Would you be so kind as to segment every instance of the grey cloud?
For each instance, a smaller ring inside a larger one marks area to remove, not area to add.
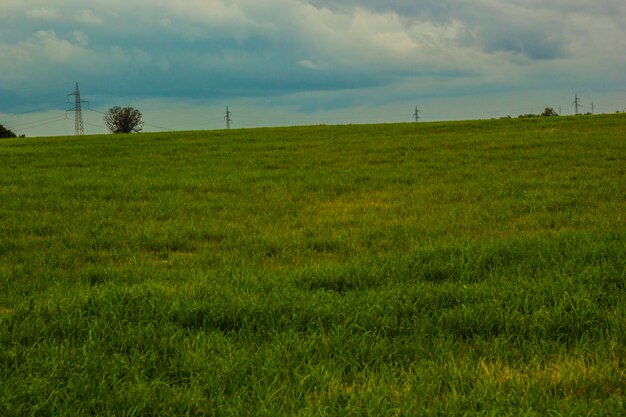
[[[350,10],[358,7],[378,12],[396,13],[407,23],[426,20],[437,22],[459,21],[468,29],[463,37],[458,39],[460,45],[479,48],[488,53],[507,52],[521,55],[531,59],[542,60],[566,57],[575,37],[573,31],[579,37],[585,30],[576,26],[569,17],[576,16],[587,16],[598,19],[605,18],[622,25],[626,18],[626,3],[622,0],[603,0],[592,2],[584,0],[556,0],[549,2],[534,0],[475,0],[471,1],[431,0],[416,1],[412,0],[393,0],[382,2],[374,0],[307,0],[311,4],[336,10]]]
[[[533,59],[539,60],[561,58],[566,55],[565,49],[566,41],[558,36],[553,34],[539,31],[521,30],[507,30],[502,32],[498,31],[494,31],[486,34],[484,49],[488,52],[499,52],[497,51],[509,52],[523,55]]]
[[[589,78],[604,59],[611,59],[615,68],[624,68],[623,46],[613,45],[605,50],[601,44],[602,36],[620,39],[625,35],[626,2],[614,0],[558,0],[548,3],[531,0],[438,0],[392,0],[383,2],[371,0],[271,0],[261,3],[250,0],[204,2],[202,11],[186,0],[176,2],[139,0],[128,7],[118,0],[104,6],[90,3],[88,11],[76,0],[48,10],[49,1],[34,0],[22,8],[21,21],[0,17],[0,50],[12,52],[14,60],[0,62],[0,89],[12,92],[18,98],[27,85],[33,91],[47,84],[58,83],[72,85],[77,79],[88,85],[95,96],[210,98],[234,96],[278,96],[282,94],[335,91],[353,98],[336,101],[347,106],[366,89],[375,89],[378,96],[389,95],[385,100],[420,94],[464,94],[494,85],[506,89],[508,79],[530,82],[553,61],[572,59],[588,62],[573,78]],[[35,33],[50,33],[66,55],[60,60],[31,45]],[[598,31],[609,23],[611,30]]]
[[[378,12],[393,12],[406,17],[415,17],[428,18],[438,20],[447,20],[454,15],[455,5],[453,1],[445,0],[424,0],[420,1],[404,0],[391,0],[382,2],[374,0],[308,0],[309,3],[317,7],[325,7],[336,10],[344,10],[356,7],[359,7]]]

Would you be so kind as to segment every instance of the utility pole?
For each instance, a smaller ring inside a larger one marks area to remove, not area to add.
[[[579,98],[576,93],[575,98],[575,99],[573,103],[575,107],[575,115],[578,115],[579,113],[580,102],[580,98]]]
[[[420,111],[416,105],[415,110],[415,112],[413,114],[415,121],[415,122],[419,122],[420,119],[421,121]]]
[[[75,96],[74,104],[75,102],[75,107],[66,111],[66,112],[71,111],[75,112],[75,135],[84,135],[84,129],[82,117],[82,113],[81,104],[84,102],[88,103],[86,100],[81,100],[78,82],[76,82],[76,88],[73,93],[67,94],[69,103],[69,96]]]
[[[232,112],[230,112],[228,106],[226,108],[226,114],[224,118],[226,121],[226,128],[229,129],[230,129],[232,121],[231,115],[232,117]]]
[[[594,114],[594,103],[591,103],[591,113]]]

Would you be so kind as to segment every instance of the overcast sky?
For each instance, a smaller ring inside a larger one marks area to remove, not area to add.
[[[231,108],[235,127],[328,123],[409,122],[417,105],[424,120],[487,118],[541,111],[548,106],[572,115],[574,95],[579,94],[583,111],[612,112],[626,108],[626,0],[390,0],[88,0],[0,0],[0,123],[26,136],[73,134],[73,113],[64,120],[68,96],[78,84],[91,109],[84,112],[85,133],[105,133],[101,112],[114,105],[138,107],[144,114],[145,131],[222,128],[226,105]]]

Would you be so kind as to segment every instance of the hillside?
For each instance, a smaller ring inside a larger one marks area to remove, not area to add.
[[[626,373],[626,114],[613,115],[409,124],[326,126],[1,140],[0,150],[0,416],[157,415],[560,415],[621,415],[625,411]]]

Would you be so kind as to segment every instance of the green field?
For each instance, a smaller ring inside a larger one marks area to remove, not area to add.
[[[328,126],[0,140],[0,416],[456,416],[626,416],[626,115],[613,115],[408,124]]]

